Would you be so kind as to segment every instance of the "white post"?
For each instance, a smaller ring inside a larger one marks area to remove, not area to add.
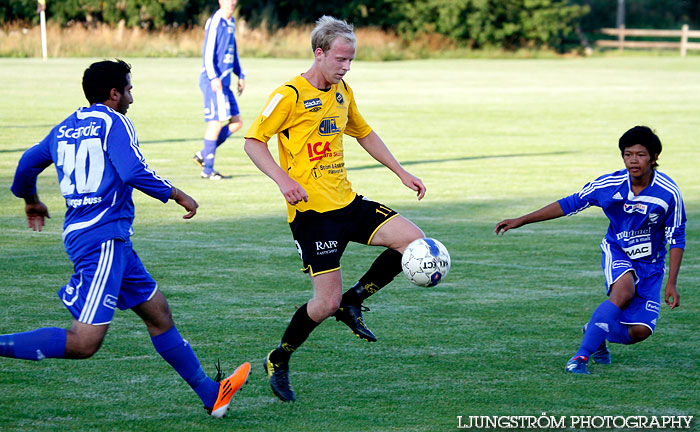
[[[38,10],[40,17],[41,40],[42,50],[42,57],[45,62],[47,59],[47,49],[46,26],[45,12],[46,6],[46,0],[38,0]]]
[[[681,57],[685,57],[687,52],[688,36],[689,27],[687,23],[682,26],[681,47]]]

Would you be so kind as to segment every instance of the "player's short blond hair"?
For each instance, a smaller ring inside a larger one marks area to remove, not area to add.
[[[311,34],[311,39],[312,51],[315,52],[317,48],[321,48],[324,52],[329,50],[334,40],[339,37],[343,38],[354,45],[356,42],[353,25],[346,22],[346,21],[337,19],[333,17],[324,15],[316,21],[316,26]]]

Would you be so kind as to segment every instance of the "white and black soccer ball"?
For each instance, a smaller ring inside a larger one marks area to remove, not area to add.
[[[437,240],[432,238],[422,238],[411,242],[403,252],[402,261],[402,267],[405,275],[412,283],[419,286],[430,287],[437,285],[448,273],[450,269],[450,257],[449,253],[443,244]]]

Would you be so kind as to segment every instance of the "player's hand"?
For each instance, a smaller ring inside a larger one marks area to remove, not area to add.
[[[173,187],[173,191],[171,194],[171,199],[174,199],[176,203],[183,207],[188,213],[183,216],[183,219],[190,219],[195,216],[198,207],[198,203],[191,197],[183,191]]]
[[[239,79],[238,82],[238,96],[241,96],[245,88],[245,80],[243,79]]]
[[[47,206],[37,199],[37,202],[25,203],[25,212],[27,217],[28,227],[35,231],[41,232],[42,228],[45,224],[45,218],[50,218]]]
[[[680,305],[679,294],[676,288],[676,285],[672,283],[668,283],[665,288],[665,302],[669,305],[672,310]]]
[[[221,80],[219,78],[215,78],[211,80],[211,85],[212,91],[216,93],[217,92],[221,91],[223,87]]]
[[[279,184],[279,188],[285,199],[290,205],[295,205],[303,200],[304,202],[308,202],[308,195],[304,188],[298,183],[290,178],[288,177]]]
[[[406,175],[401,177],[401,179],[405,186],[417,192],[417,199],[420,200],[424,197],[426,192],[426,188],[421,179],[407,172],[406,171]]]
[[[502,234],[511,229],[517,228],[523,225],[520,218],[514,219],[507,219],[500,222],[496,224],[494,231],[497,235]]]

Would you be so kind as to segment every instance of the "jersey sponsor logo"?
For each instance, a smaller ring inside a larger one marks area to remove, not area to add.
[[[302,103],[304,103],[304,109],[308,109],[316,107],[320,107],[322,105],[322,101],[318,98],[314,98],[312,99],[306,100]]]
[[[69,207],[76,208],[81,206],[100,203],[103,197],[97,196],[95,197],[86,197],[75,199],[66,199],[66,206]]]
[[[616,200],[622,200],[623,198],[621,194],[619,193],[621,192],[616,192],[613,196],[612,198]]]
[[[636,213],[646,214],[647,212],[648,206],[645,204],[639,203],[631,204],[625,203],[624,206],[624,211],[627,213],[631,213],[638,212]]]
[[[103,301],[103,305],[108,308],[113,309],[115,309],[117,305],[117,298],[114,296],[110,295],[106,295]]]
[[[330,240],[332,241],[316,241],[315,243],[316,249],[317,251],[330,249],[337,248],[338,243],[339,242],[335,241]]]
[[[322,174],[321,170],[317,168],[313,168],[311,173],[313,178],[316,180],[318,180],[321,176],[322,178]]]
[[[83,127],[75,128],[70,128],[64,125],[58,129],[57,139],[64,138],[72,138],[76,139],[82,137],[92,137],[99,136],[101,125],[97,126],[95,122],[92,122],[88,125]]]
[[[617,240],[628,239],[639,237],[649,237],[651,233],[651,229],[647,228],[647,229],[628,231],[624,231],[616,234]]]
[[[319,131],[319,135],[324,136],[328,136],[335,135],[341,132],[339,128],[337,127],[336,122],[337,116],[335,117],[326,117],[321,120],[318,130]]]
[[[317,142],[313,144],[307,142],[307,148],[309,157],[309,161],[315,161],[320,160],[324,157],[331,155],[330,150],[330,142]]]
[[[652,301],[647,301],[645,307],[646,310],[649,311],[657,313],[659,313],[660,309],[660,304],[656,302]]]
[[[320,170],[325,170],[330,174],[339,174],[343,172],[344,172],[344,168],[345,162],[340,162],[342,163],[336,163],[325,165],[319,165]]]
[[[337,251],[338,241],[316,241],[315,244],[317,255],[324,255],[333,253]]]
[[[337,92],[336,95],[336,99],[339,104],[342,105],[344,104],[344,99],[341,93]]]
[[[632,246],[626,248],[622,248],[629,258],[634,259],[642,258],[643,257],[650,256],[652,252],[652,247],[650,242],[648,243],[643,243]]]

